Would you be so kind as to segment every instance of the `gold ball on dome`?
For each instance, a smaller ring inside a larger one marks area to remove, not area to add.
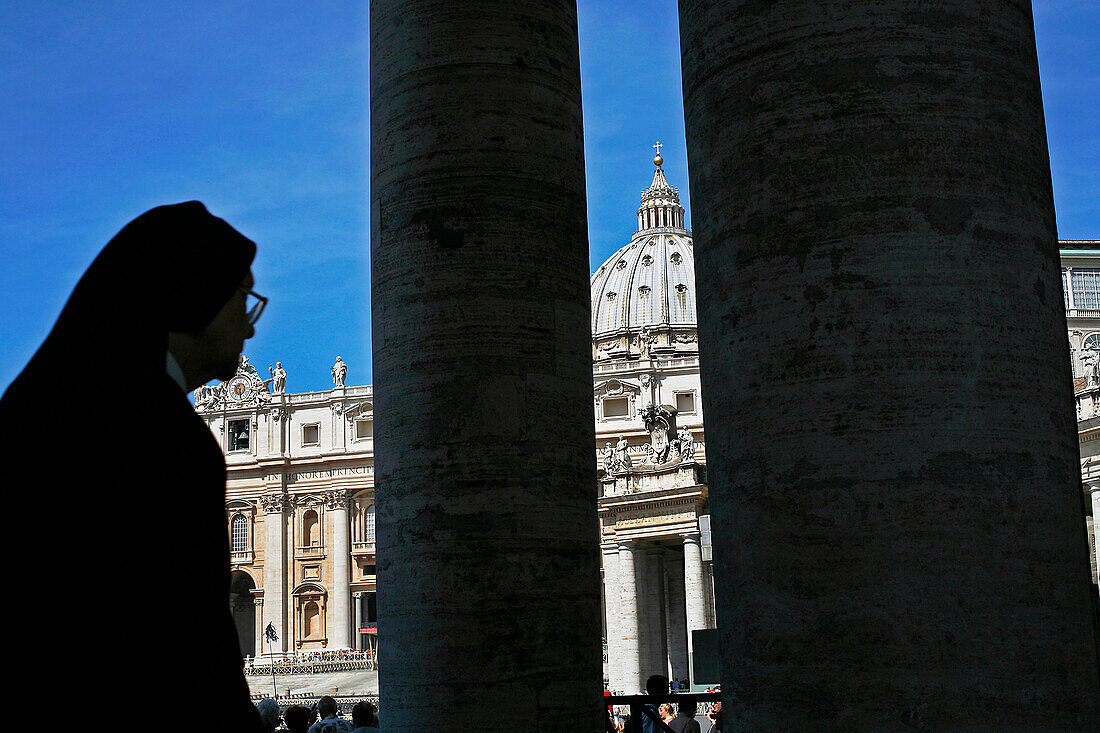
[[[663,163],[663,158],[659,154],[657,155],[656,155],[653,161],[656,166],[660,167]]]

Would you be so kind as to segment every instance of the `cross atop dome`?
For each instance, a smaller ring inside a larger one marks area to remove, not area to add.
[[[661,167],[664,161],[659,151],[663,144],[658,141],[651,146],[657,153],[653,160],[656,167],[651,185],[641,192],[641,207],[638,212],[639,231],[655,228],[667,228],[684,229],[684,211],[679,202],[678,189],[667,182]]]

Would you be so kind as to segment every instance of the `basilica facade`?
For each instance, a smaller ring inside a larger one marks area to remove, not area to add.
[[[592,459],[598,463],[598,513],[602,549],[605,673],[610,689],[637,693],[651,673],[666,673],[671,679],[688,680],[692,650],[691,630],[713,628],[714,616],[704,425],[699,383],[694,255],[677,189],[667,182],[658,155],[651,184],[642,192],[635,233],[591,277],[592,315],[593,401],[597,436]],[[195,391],[195,406],[224,449],[228,469],[226,518],[232,553],[231,603],[244,655],[263,659],[317,651],[374,648],[379,637],[385,645],[385,621],[377,619],[372,387],[345,385],[348,366],[338,357],[331,371],[332,389],[299,393],[287,392],[288,375],[278,363],[261,372],[243,356],[237,374],[230,380]],[[270,623],[279,641],[266,641],[264,631]]]

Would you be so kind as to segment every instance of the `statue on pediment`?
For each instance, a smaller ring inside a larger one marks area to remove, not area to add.
[[[694,459],[695,450],[693,437],[689,431],[682,429],[677,431],[676,435],[672,442],[678,456],[681,461],[688,461]]]
[[[337,356],[336,361],[331,370],[333,380],[335,387],[341,387],[345,386],[345,380],[347,372],[347,366],[340,356]]]
[[[200,385],[194,392],[195,407],[200,410],[206,410],[214,407],[221,401],[224,396],[224,384],[220,383],[217,385]]]
[[[632,461],[628,452],[628,444],[624,436],[620,436],[616,444],[614,453],[615,463],[617,471],[629,471],[632,467]]]
[[[1095,387],[1100,386],[1100,351],[1093,349],[1084,349],[1080,358],[1085,369],[1086,387]]]
[[[269,366],[269,372],[272,376],[272,380],[264,380],[272,383],[272,388],[274,393],[279,394],[284,392],[285,388],[287,373],[282,367],[280,362],[277,361],[274,367]]]

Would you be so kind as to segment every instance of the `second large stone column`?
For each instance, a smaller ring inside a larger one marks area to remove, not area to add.
[[[557,730],[563,722],[586,731],[600,728],[600,613],[589,319],[588,257],[576,9],[573,2],[520,3],[509,1],[377,0],[371,4],[372,289],[379,586],[381,703],[389,724],[400,730],[434,729],[443,717],[449,730],[483,730],[488,715],[499,729]]]
[[[699,339],[723,672],[724,709],[738,730],[1100,730],[1096,656],[1070,372],[1049,167],[1030,7],[1028,0],[792,0],[784,2],[680,0],[684,96],[698,282]]]

